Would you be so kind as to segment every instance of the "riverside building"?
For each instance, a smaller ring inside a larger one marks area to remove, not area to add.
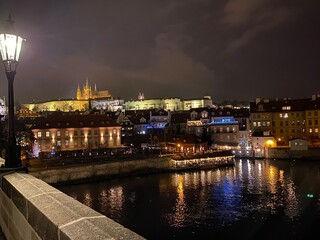
[[[34,156],[37,157],[39,152],[50,153],[54,154],[60,151],[91,150],[121,147],[121,127],[111,118],[105,115],[65,115],[61,113],[54,113],[45,117],[40,117],[33,119],[31,129],[35,139],[33,149]]]
[[[285,99],[261,99],[257,98],[255,102],[250,102],[251,125],[252,132],[262,132],[266,135],[273,136],[276,140],[278,146],[288,146],[291,139],[300,138],[307,139],[310,145],[316,146],[320,146],[320,135],[319,131],[320,125],[320,94],[311,96],[311,98],[297,99],[283,98]]]

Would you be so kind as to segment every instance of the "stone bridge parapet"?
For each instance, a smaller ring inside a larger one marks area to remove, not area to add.
[[[100,239],[141,240],[145,238],[128,229],[70,197],[41,180],[34,177],[26,173],[10,172],[0,174],[0,224],[3,232],[7,239],[24,240],[34,240],[38,239],[55,240],[61,240],[74,239],[81,240]]]

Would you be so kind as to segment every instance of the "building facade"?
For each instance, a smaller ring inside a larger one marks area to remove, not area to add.
[[[105,115],[64,115],[60,113],[56,113],[45,117],[39,117],[34,119],[31,129],[35,139],[33,154],[36,156],[41,152],[53,153],[61,151],[84,150],[88,150],[106,148],[116,148],[121,146],[121,127],[117,124],[109,117]]]
[[[139,99],[135,100],[126,101],[125,105],[125,109],[128,110],[132,110],[161,109],[173,111],[188,110],[192,109],[193,108],[199,108],[212,107],[213,105],[212,100],[210,96],[204,96],[203,98],[197,99],[187,99],[173,98],[145,99],[143,93],[139,93],[138,98]]]
[[[298,99],[276,99],[272,100],[268,99],[258,99],[254,102],[250,102],[251,124],[252,132],[262,132],[267,133],[275,138],[278,146],[289,146],[289,140],[296,138],[303,138],[308,140],[310,145],[320,146],[320,136],[319,132],[320,124],[320,94],[316,95],[313,95],[312,98]]]

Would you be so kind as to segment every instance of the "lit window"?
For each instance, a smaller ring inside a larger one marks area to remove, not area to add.
[[[46,131],[46,137],[50,137],[50,132],[48,131]]]
[[[282,118],[283,116],[282,112],[281,114],[280,112],[279,117]]]
[[[113,129],[113,134],[116,134],[117,132],[117,130],[115,129]]]
[[[37,132],[37,136],[40,137],[42,136],[41,132]]]
[[[61,136],[61,132],[59,131],[57,131],[57,136],[60,137]]]
[[[253,122],[253,126],[256,127],[256,122]]]
[[[284,118],[288,118],[288,113],[285,113],[284,116]]]
[[[318,128],[315,128],[315,133],[318,133]]]
[[[207,118],[208,117],[208,113],[206,112],[202,112],[202,118]]]
[[[261,122],[258,122],[258,127],[262,126],[261,125]]]
[[[291,106],[284,106],[283,105],[282,110],[291,110]]]
[[[59,139],[57,142],[57,146],[61,146],[61,141]]]
[[[312,133],[312,129],[310,127],[309,132],[310,133]]]
[[[65,132],[65,136],[69,136],[69,133],[67,129]]]
[[[69,140],[65,140],[65,145],[68,146],[69,144]]]

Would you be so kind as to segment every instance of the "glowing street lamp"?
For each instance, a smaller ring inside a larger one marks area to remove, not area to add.
[[[20,148],[16,144],[15,132],[14,125],[14,99],[13,84],[20,55],[22,44],[25,40],[21,37],[15,34],[13,28],[13,22],[10,15],[7,21],[7,25],[5,29],[6,33],[0,33],[0,49],[1,53],[2,61],[5,67],[5,72],[7,77],[8,83],[8,112],[9,126],[8,145],[7,149],[6,154],[5,168],[16,168],[21,166],[20,152]]]

